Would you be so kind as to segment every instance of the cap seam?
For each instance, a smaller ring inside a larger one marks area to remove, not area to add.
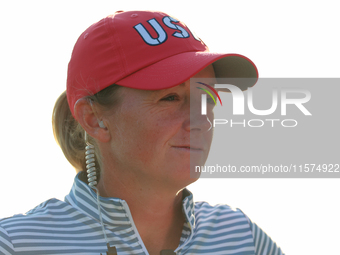
[[[122,49],[122,46],[119,39],[119,36],[114,36],[117,30],[114,27],[114,18],[112,19],[106,19],[105,22],[105,28],[108,34],[112,40],[108,40],[110,41],[111,49],[112,50],[114,55],[118,55],[115,53],[118,53],[120,57],[121,62],[119,65],[119,70],[123,75],[121,76],[125,77],[128,72],[127,71],[127,66],[125,54],[119,49]],[[116,46],[119,45],[119,47]],[[111,26],[112,24],[112,28]]]

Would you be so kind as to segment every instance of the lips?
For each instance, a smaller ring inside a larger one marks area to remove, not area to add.
[[[178,146],[171,146],[177,148],[187,149],[190,150],[188,149],[195,151],[201,151],[203,150],[202,147],[198,146],[180,145]]]

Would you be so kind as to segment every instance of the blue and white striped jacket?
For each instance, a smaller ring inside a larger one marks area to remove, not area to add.
[[[24,215],[18,215],[0,220],[0,254],[33,255],[41,254],[46,255],[50,254],[95,255],[106,254],[107,249],[99,219],[96,201],[96,194],[81,178],[79,173],[75,179],[72,189],[63,202],[54,198],[44,202]],[[183,211],[188,221],[184,224],[179,246],[176,250],[176,254],[194,254],[225,255],[229,254],[238,255],[277,255],[282,254],[281,250],[256,224],[251,222],[243,212],[225,205],[212,206],[205,202],[193,202],[193,195],[186,189],[183,201]],[[107,198],[101,197],[101,208],[104,225],[110,245],[117,248],[118,255],[126,255],[135,254],[144,255],[148,254],[135,226],[127,204],[124,200],[117,198]]]

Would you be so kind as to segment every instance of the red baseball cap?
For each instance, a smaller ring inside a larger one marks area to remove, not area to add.
[[[107,17],[92,25],[81,34],[74,47],[68,67],[67,88],[67,97],[71,112],[74,117],[74,106],[77,100],[86,96],[93,95],[107,87],[114,84],[137,89],[150,90],[157,90],[169,88],[181,84],[209,65],[213,63],[217,78],[253,78],[251,85],[246,85],[243,90],[255,84],[258,77],[257,69],[253,62],[244,56],[237,54],[212,53],[204,43],[192,33],[186,25],[167,14],[161,12],[147,11],[119,11]]]

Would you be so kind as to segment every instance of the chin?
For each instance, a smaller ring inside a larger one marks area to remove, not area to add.
[[[194,166],[192,167],[188,166],[185,170],[183,170],[180,176],[176,176],[177,178],[176,182],[181,184],[181,188],[183,188],[193,183],[199,179],[201,174],[200,172],[195,172],[195,168]]]

